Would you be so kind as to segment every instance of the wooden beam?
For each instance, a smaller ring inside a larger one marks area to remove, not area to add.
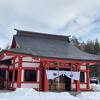
[[[44,91],[48,91],[49,89],[49,85],[46,72],[46,68],[45,67],[44,76]]]
[[[19,56],[18,58],[19,58],[18,66],[18,70],[17,83],[17,87],[20,88],[21,88],[21,81],[22,69],[22,57]]]
[[[13,63],[12,67],[13,65],[13,69],[12,72],[13,70],[12,79],[12,88],[14,89],[15,77],[15,63],[16,55],[13,59]]]
[[[80,80],[76,80],[76,91],[80,91]],[[80,64],[75,67],[77,67],[77,71],[80,71]]]
[[[90,89],[90,80],[89,71],[90,73],[89,68],[89,64],[87,62],[86,67],[86,76],[87,80],[86,78],[87,82],[87,89]]]

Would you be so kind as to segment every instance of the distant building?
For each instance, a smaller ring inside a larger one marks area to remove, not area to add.
[[[23,88],[33,88],[42,91],[69,91],[73,90],[78,91],[86,91],[91,90],[90,85],[89,67],[90,65],[94,65],[100,63],[100,56],[89,54],[82,51],[81,51],[70,43],[69,38],[66,36],[58,35],[54,35],[41,33],[24,31],[20,30],[17,30],[17,34],[13,36],[13,40],[12,42],[11,49],[7,50],[2,50],[2,51],[0,55],[0,85],[1,87],[6,89]]]

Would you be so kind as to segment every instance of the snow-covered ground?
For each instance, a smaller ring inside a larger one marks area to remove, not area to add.
[[[0,93],[0,100],[67,100],[65,99],[74,100],[81,100],[79,99],[78,98],[73,96],[66,92],[59,93],[49,92],[38,92],[32,89],[26,88],[23,89],[21,88],[17,89],[15,90],[17,91],[2,93]]]
[[[91,84],[91,86],[93,90],[92,92],[83,92],[76,96],[78,97],[82,100],[100,100],[100,85],[98,84]]]
[[[100,84],[91,84],[91,86],[92,90],[100,92]]]
[[[92,86],[94,90],[93,92],[82,92],[75,97],[75,96],[70,95],[70,93],[66,92],[57,93],[51,92],[38,92],[33,89],[26,88],[22,89],[23,88],[16,89],[16,91],[8,92],[1,92],[0,95],[0,100],[100,100],[100,91],[99,93],[100,89],[100,85],[96,85],[92,84]]]

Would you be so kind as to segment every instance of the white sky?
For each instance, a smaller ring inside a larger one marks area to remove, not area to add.
[[[11,43],[12,37],[15,32],[13,29],[15,28],[23,30],[32,31],[36,31],[49,33],[54,34],[73,35],[74,35],[82,39],[83,40],[93,39],[98,38],[100,41],[100,0],[0,0],[0,47],[2,47],[4,48],[7,44]]]

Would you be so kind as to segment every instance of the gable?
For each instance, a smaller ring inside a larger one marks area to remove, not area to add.
[[[15,38],[13,36],[12,45],[11,43],[11,48],[18,48],[19,46]]]

